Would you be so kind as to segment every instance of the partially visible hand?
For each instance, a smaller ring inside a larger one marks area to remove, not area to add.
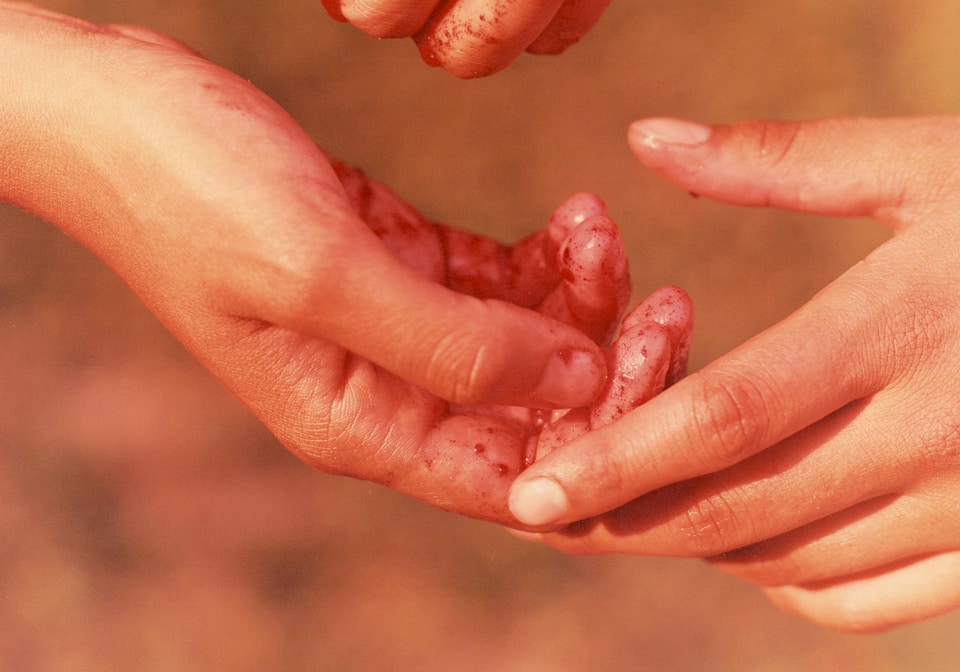
[[[660,119],[634,125],[629,142],[642,162],[691,192],[745,206],[771,206],[840,217],[870,217],[894,227],[895,235],[787,319],[679,383],[619,421],[575,440],[533,465],[513,486],[511,505],[518,518],[530,524],[575,524],[542,538],[553,546],[575,552],[609,552],[706,557],[721,569],[763,586],[777,606],[838,629],[875,631],[960,608],[960,218],[960,118],[830,120],[805,123],[760,122],[710,128]]]
[[[178,339],[266,424],[288,448],[318,469],[376,481],[446,509],[512,524],[506,505],[507,487],[529,451],[530,427],[490,415],[450,412],[448,401],[461,406],[520,404],[541,409],[588,405],[605,385],[605,354],[583,330],[605,339],[621,314],[630,287],[618,234],[596,199],[575,199],[558,213],[547,230],[511,248],[432,224],[380,185],[343,166],[334,167],[290,117],[250,83],[219,68],[170,39],[133,26],[96,26],[23,3],[0,2],[0,88],[0,197],[45,217],[99,255],[129,284]],[[571,264],[602,262],[593,270],[561,279],[560,248],[572,250]],[[545,301],[557,319],[534,311]]]
[[[593,27],[609,4],[609,0],[321,0],[331,17],[351,24],[373,36],[383,38],[414,37],[425,63],[443,68],[462,79],[490,75],[506,67],[525,51],[540,54],[558,54],[576,42]]]

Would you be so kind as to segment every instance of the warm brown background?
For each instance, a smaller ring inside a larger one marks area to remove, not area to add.
[[[114,276],[50,226],[5,208],[0,220],[0,670],[553,670],[923,671],[952,669],[960,657],[959,615],[873,637],[834,634],[775,611],[757,591],[693,561],[569,557],[513,540],[496,527],[436,512],[374,486],[314,473],[289,456],[175,344]],[[561,58],[526,58],[491,80],[463,82],[421,65],[410,42],[378,42],[325,18],[317,0],[50,0],[46,5],[96,21],[140,23],[176,36],[271,93],[327,150],[369,170],[434,217],[511,240],[541,225],[552,207],[575,190],[597,190],[626,230],[638,294],[669,282],[690,290],[699,309],[693,364],[696,368],[786,315],[887,236],[870,222],[836,222],[766,211],[742,211],[690,198],[637,167],[623,142],[626,123],[642,115],[679,115],[708,120],[960,112],[960,5],[952,0],[749,1],[618,0],[589,38]]]

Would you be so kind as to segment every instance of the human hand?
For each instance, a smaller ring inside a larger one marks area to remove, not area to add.
[[[451,288],[477,297],[496,298],[520,305],[536,306],[539,313],[580,329],[606,350],[607,383],[591,403],[576,408],[553,410],[507,405],[439,406],[433,422],[443,427],[443,439],[454,451],[447,466],[463,480],[462,496],[475,498],[478,487],[487,501],[493,491],[501,491],[496,503],[505,507],[508,480],[570,439],[606,425],[655,396],[685,376],[693,323],[693,307],[689,296],[677,287],[662,287],[649,295],[619,323],[630,296],[631,283],[619,228],[605,215],[605,206],[594,194],[576,194],[553,212],[546,227],[509,248],[480,236],[427,222],[382,185],[340,162],[333,162],[353,207],[394,253],[428,277],[444,278]],[[423,254],[433,246],[424,242],[435,237],[443,255]],[[491,466],[501,480],[491,485]],[[433,458],[427,459],[428,471],[436,468]],[[610,340],[618,328],[620,333],[611,345]]]
[[[446,509],[511,523],[505,495],[531,440],[530,427],[495,415],[451,411],[448,401],[460,407],[517,404],[545,409],[586,405],[602,390],[606,356],[582,329],[602,339],[619,317],[630,286],[616,228],[599,212],[579,226],[587,211],[601,207],[595,199],[563,208],[546,231],[510,249],[429,222],[381,186],[340,165],[334,167],[294,121],[250,83],[219,68],[170,39],[140,28],[93,25],[29,5],[3,2],[0,13],[0,84],[7,93],[0,105],[0,197],[41,215],[94,251],[126,281],[175,336],[272,430],[288,448],[317,469],[376,481]],[[576,252],[572,261],[597,268],[562,281],[556,254],[561,245]],[[557,320],[530,309],[548,301]]]
[[[532,466],[516,482],[510,498],[514,514],[527,524],[574,524],[540,538],[559,549],[586,553],[607,552],[706,557],[720,569],[760,585],[777,606],[829,626],[852,630],[882,630],[960,607],[960,409],[956,394],[960,359],[960,163],[953,143],[960,141],[960,120],[952,118],[850,119],[802,123],[760,122],[710,128],[655,119],[633,126],[629,143],[642,162],[691,192],[744,206],[770,206],[839,217],[871,217],[894,228],[895,236],[779,324],[692,375],[616,423],[574,441]]]
[[[321,0],[330,17],[353,25],[374,37],[383,38],[414,37],[424,62],[442,68],[461,78],[487,76],[505,68],[524,51],[537,54],[558,54],[573,44],[594,27],[611,0],[521,0],[517,2],[502,2],[497,0]]]

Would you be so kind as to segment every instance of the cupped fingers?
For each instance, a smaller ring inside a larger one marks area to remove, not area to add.
[[[454,290],[480,298],[494,298],[526,307],[538,308],[541,313],[587,332],[598,343],[605,344],[615,328],[629,298],[631,288],[628,264],[619,229],[605,214],[605,205],[596,195],[580,192],[570,197],[553,211],[546,226],[512,245],[506,245],[473,233],[440,225],[433,225],[445,259],[445,283]]]
[[[779,608],[825,626],[844,631],[861,632],[876,632],[938,616],[960,607],[960,551],[920,557],[861,575],[856,575],[818,584],[786,586],[765,589],[766,596]]]
[[[486,76],[501,70],[514,60],[543,32],[562,4],[564,0],[533,0],[522,2],[505,3],[497,0],[446,0],[434,12],[423,28],[415,37],[422,59],[429,65],[441,67],[458,77],[467,78]]]
[[[439,283],[445,282],[447,273],[444,247],[440,229],[416,209],[383,184],[362,171],[332,157],[330,162],[345,192],[353,210],[377,236],[395,257],[426,278]]]
[[[598,393],[605,375],[605,363],[599,348],[578,330],[530,311],[502,301],[478,299],[460,294],[418,275],[375,243],[362,252],[358,250],[329,277],[328,291],[315,297],[321,314],[315,315],[319,331],[347,349],[364,356],[445,399],[463,404],[504,403],[545,407],[570,407],[588,404]]]
[[[606,366],[601,350],[578,329],[510,303],[514,263],[504,263],[504,247],[466,234],[469,240],[431,222],[387,188],[351,167],[332,161],[352,211],[365,223],[365,230],[352,232],[353,239],[332,247],[343,252],[325,256],[331,268],[314,274],[333,284],[332,291],[318,298],[324,302],[324,311],[303,311],[339,344],[450,401],[465,405],[512,404],[545,408],[576,407],[593,401],[603,384]],[[549,282],[556,276],[555,264],[550,267]],[[472,289],[476,296],[460,293]],[[441,285],[449,281],[454,290]]]
[[[957,168],[958,160],[952,149],[960,137],[960,118],[942,117],[892,119],[849,118],[798,122],[756,121],[730,125],[710,126],[674,119],[649,119],[636,122],[630,128],[628,143],[641,162],[687,190],[719,200],[746,206],[769,206],[833,216],[873,217],[899,226],[935,209],[955,208],[960,185]]]

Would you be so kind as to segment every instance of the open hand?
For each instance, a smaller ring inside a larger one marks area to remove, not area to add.
[[[897,234],[791,316],[619,420],[562,447],[532,466],[514,485],[511,503],[517,517],[527,523],[569,527],[542,537],[548,544],[574,552],[617,552],[709,558],[719,568],[760,585],[777,605],[838,629],[873,630],[932,616],[960,606],[960,302],[960,163],[955,148],[960,139],[960,120],[953,118],[845,119],[803,123],[758,122],[713,128],[669,120],[650,120],[634,125],[629,142],[642,162],[692,192],[743,206],[770,206],[840,217],[871,217],[892,226]]]

